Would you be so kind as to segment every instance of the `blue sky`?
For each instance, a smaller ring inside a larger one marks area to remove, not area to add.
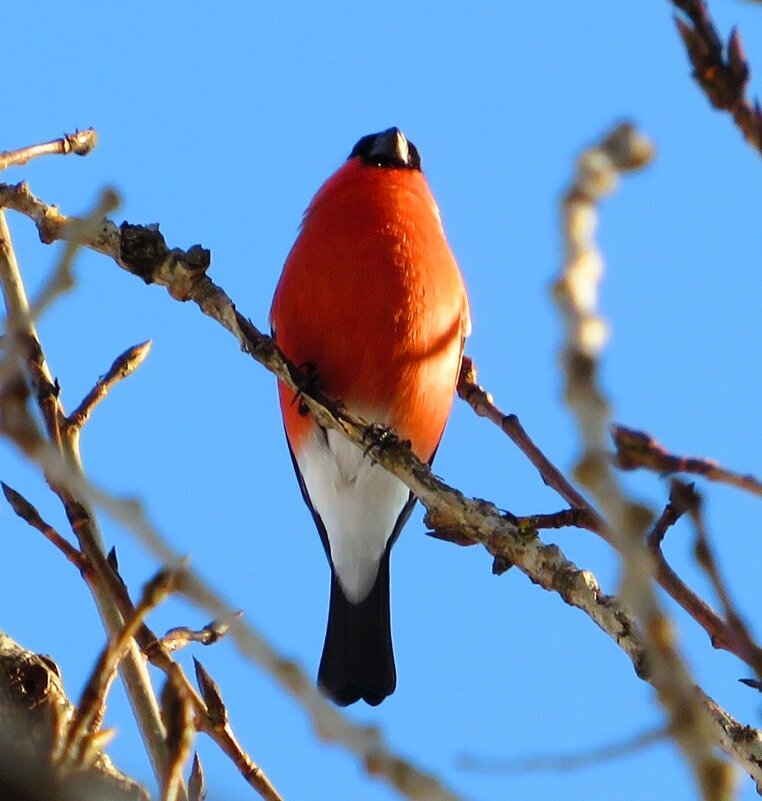
[[[211,275],[260,328],[304,207],[361,135],[398,124],[418,147],[471,295],[473,332],[466,348],[502,409],[515,412],[546,453],[565,471],[575,462],[578,440],[560,396],[560,323],[547,291],[560,266],[558,201],[580,150],[616,122],[629,117],[656,143],[656,160],[603,205],[599,239],[607,264],[600,303],[613,328],[601,375],[620,423],[648,430],[676,452],[709,456],[742,471],[762,473],[759,451],[760,233],[760,162],[725,115],[712,111],[694,83],[667,2],[625,5],[604,0],[503,3],[132,3],[121,9],[87,0],[70,7],[41,3],[34,17],[19,2],[5,9],[0,40],[8,54],[1,150],[36,143],[78,127],[95,126],[101,143],[89,158],[47,158],[1,175],[3,181],[27,180],[38,195],[72,215],[88,210],[102,186],[115,186],[124,201],[116,219],[160,224],[170,246],[204,245],[212,250]],[[231,337],[207,319],[93,254],[82,254],[77,267],[79,287],[41,320],[39,334],[71,409],[122,349],[150,338],[155,343],[146,364],[97,409],[84,434],[83,453],[90,477],[110,491],[141,497],[158,529],[280,650],[315,674],[324,632],[329,572],[308,512],[302,503],[283,439],[273,378],[241,355]],[[347,715],[382,729],[390,744],[470,799],[610,797],[692,799],[696,789],[676,750],[666,743],[620,761],[569,774],[475,775],[457,767],[461,753],[505,758],[571,752],[627,738],[662,721],[651,690],[637,679],[628,661],[585,616],[531,584],[515,569],[495,579],[485,552],[426,539],[419,510],[397,544],[392,562],[393,623],[399,678],[397,693],[376,709],[354,706]],[[397,797],[340,749],[315,742],[304,713],[226,642],[196,653],[221,685],[240,739],[287,799],[389,799]],[[0,586],[1,626],[25,645],[55,657],[75,697],[104,641],[93,605],[75,570],[6,508],[1,511],[5,571]],[[500,433],[457,401],[434,467],[449,483],[519,514],[556,511],[564,506]],[[736,491],[697,482],[706,493],[709,531],[742,608],[751,619],[762,601],[757,554],[759,503]],[[697,680],[743,723],[759,724],[759,698],[735,681],[750,672],[729,655],[712,650],[704,633],[678,611],[679,636]],[[546,535],[614,592],[619,572],[609,549],[586,531],[568,530]],[[754,4],[715,0],[711,8],[723,34],[738,24],[752,68],[762,71],[762,10]],[[115,689],[106,724],[119,728],[111,752],[121,767],[147,781],[151,776],[120,689]],[[64,516],[39,478],[2,443],[0,477],[26,495],[49,521],[65,531]],[[58,250],[41,246],[27,220],[9,217],[30,293],[41,285]],[[103,528],[134,591],[157,566],[130,534],[103,516]],[[212,800],[253,797],[232,767],[203,738],[199,742]],[[668,537],[666,551],[685,578],[714,600],[690,558],[691,528],[681,523]],[[172,601],[150,620],[156,629],[206,622],[207,615]],[[667,498],[658,476],[628,475],[630,491],[659,510]],[[34,602],[18,603],[18,587],[32,585]],[[740,798],[756,797],[749,780],[742,780]]]

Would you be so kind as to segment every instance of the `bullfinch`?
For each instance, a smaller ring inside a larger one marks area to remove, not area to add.
[[[446,239],[438,207],[423,174],[418,149],[396,127],[360,138],[346,161],[317,191],[304,216],[299,235],[287,258],[273,300],[270,319],[273,335],[286,356],[297,365],[309,365],[322,389],[364,420],[392,428],[423,462],[432,462],[450,411],[470,321],[469,306],[462,276]],[[302,495],[312,514],[331,569],[330,602],[326,636],[317,679],[323,692],[341,706],[361,699],[375,706],[396,689],[396,675],[390,625],[390,552],[416,502],[408,488],[337,431],[321,427],[299,402],[296,393],[279,381],[279,398],[288,445]]]

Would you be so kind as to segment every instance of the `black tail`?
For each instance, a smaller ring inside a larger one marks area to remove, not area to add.
[[[357,605],[348,601],[336,577],[332,574],[327,632],[318,674],[318,682],[323,692],[338,704],[344,706],[351,704],[361,698],[371,705],[377,705],[396,688],[396,676],[390,624],[389,565],[390,548],[387,548],[381,560],[375,584],[367,597]]]

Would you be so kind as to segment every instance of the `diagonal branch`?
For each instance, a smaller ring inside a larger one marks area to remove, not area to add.
[[[67,759],[80,760],[89,735],[97,731],[105,704],[105,698],[120,661],[125,657],[137,631],[143,624],[144,617],[173,591],[178,581],[179,570],[163,569],[146,584],[141,599],[117,634],[111,638],[102,652],[94,667],[62,741],[61,756]]]
[[[152,344],[150,340],[128,349],[115,360],[105,375],[100,378],[78,406],[68,417],[67,424],[78,429],[82,428],[89,418],[96,405],[102,401],[116,384],[133,373],[143,362],[147,356]]]
[[[723,618],[689,586],[681,579],[668,562],[662,550],[661,545],[666,532],[689,509],[688,502],[693,491],[692,485],[684,485],[673,480],[669,501],[647,537],[647,543],[656,563],[657,577],[662,587],[668,587],[671,596],[708,634],[713,647],[732,653],[758,672],[762,663],[762,649],[747,636],[739,637],[734,633],[731,621]]]
[[[679,16],[674,19],[694,70],[693,76],[715,108],[728,111],[748,142],[762,154],[762,111],[758,101],[751,102],[745,94],[750,74],[739,32],[734,28],[725,47],[709,14],[709,10],[704,0],[671,0],[672,4],[683,12],[687,20]]]
[[[653,682],[647,655],[633,619],[617,599],[603,593],[592,575],[570,563],[556,545],[547,545],[532,533],[519,530],[511,515],[503,515],[492,503],[471,499],[433,476],[428,466],[421,463],[402,442],[385,443],[383,448],[372,443],[369,450],[374,460],[399,477],[427,507],[427,523],[434,528],[454,529],[482,544],[491,554],[513,564],[544,589],[558,593],[566,602],[582,610],[628,655],[642,679]],[[240,314],[225,293],[205,275],[210,254],[198,245],[188,250],[169,249],[156,227],[117,225],[106,219],[84,245],[113,259],[117,264],[145,281],[165,286],[175,300],[193,300],[201,310],[229,330],[247,353],[294,389],[301,388],[304,401],[321,424],[340,431],[359,447],[367,451],[369,426],[313,387],[306,393],[300,371],[284,357],[275,344]],[[340,742],[376,774],[385,777],[397,790],[417,799],[455,799],[440,783],[389,751],[377,732],[356,726],[323,700],[311,681],[295,665],[279,656],[251,627],[241,622],[232,627],[230,635],[242,650],[302,703],[323,739]],[[57,472],[135,534],[164,564],[172,564],[178,557],[148,521],[138,505],[113,498],[94,487],[81,476],[66,474],[49,453],[31,448],[28,455]],[[738,761],[762,790],[762,735],[734,721],[716,704],[697,690],[698,701],[708,716],[713,742]],[[72,220],[34,196],[26,185],[0,185],[0,207],[10,207],[34,219],[44,243],[66,237]],[[192,571],[186,573],[182,590],[190,600],[218,617],[234,614],[234,610]]]
[[[495,403],[490,393],[476,383],[476,369],[471,359],[465,356],[458,386],[458,393],[474,410],[477,415],[489,420],[505,432],[538,470],[543,481],[571,504],[572,508],[559,516],[515,518],[521,530],[546,528],[556,520],[560,524],[589,529],[606,540],[608,530],[603,519],[590,503],[566,478],[541,450],[525,430],[515,414],[505,414]],[[706,631],[713,647],[728,651],[755,669],[762,656],[762,649],[743,646],[728,628],[728,623],[688,586],[668,563],[661,549],[661,542],[668,528],[676,522],[685,510],[671,499],[646,539],[656,564],[656,578],[661,587]],[[632,459],[632,466],[625,461],[618,464],[623,469],[635,469],[644,435],[621,427],[614,428],[618,448],[621,440],[620,431],[638,435],[629,444],[620,450],[623,460]],[[458,535],[458,531],[440,529],[432,534],[460,545],[471,544],[472,540]],[[504,566],[496,564],[494,569],[501,573]],[[744,475],[744,481],[752,478]]]
[[[13,432],[17,443],[26,453],[47,451],[56,455],[62,473],[83,478],[77,428],[73,437],[61,437],[66,418],[59,396],[57,383],[53,380],[38,339],[4,214],[0,210],[0,281],[7,311],[5,360],[0,374],[3,378],[0,426],[5,433]],[[48,469],[45,478],[63,503],[71,526],[79,541],[80,549],[93,571],[90,586],[106,630],[114,637],[124,622],[114,595],[114,574],[106,561],[101,534],[88,501],[74,493]],[[153,767],[159,780],[164,774],[168,757],[158,705],[147,670],[134,643],[119,668]],[[27,369],[37,390],[37,399],[47,430],[47,441],[39,432],[26,407],[28,392],[24,376]],[[91,228],[80,223],[74,227],[74,232],[85,233]]]
[[[80,572],[88,581],[92,580],[92,570],[87,560],[80,551],[75,548],[54,528],[43,519],[36,508],[25,498],[19,493],[4,483],[0,482],[4,496],[15,513],[29,524],[28,525],[42,533],[66,558],[70,562],[78,568]]]
[[[623,470],[632,470],[642,468],[665,474],[682,472],[700,475],[711,481],[728,484],[762,497],[762,482],[750,474],[742,474],[731,470],[710,459],[699,457],[685,457],[674,454],[665,449],[651,434],[622,426],[613,426],[612,431],[616,452],[617,465]]]
[[[537,469],[544,483],[553,489],[570,504],[580,517],[578,525],[592,530],[611,543],[604,520],[593,507],[548,458],[529,436],[515,414],[506,414],[497,407],[491,394],[478,384],[476,366],[470,357],[464,355],[457,387],[459,397],[468,403],[478,416],[486,418],[499,427],[514,443]]]
[[[697,562],[706,574],[720,602],[726,624],[727,638],[732,642],[734,650],[744,654],[746,662],[753,667],[757,675],[758,679],[762,679],[762,649],[754,642],[748,627],[739,612],[722,576],[711,546],[704,520],[701,497],[693,488],[674,482],[684,497],[683,502],[692,520],[696,535],[694,551]]]

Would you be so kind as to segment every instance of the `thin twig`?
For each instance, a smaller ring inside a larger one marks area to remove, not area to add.
[[[0,371],[2,377],[0,427],[27,455],[36,460],[45,452],[47,464],[42,465],[48,482],[61,499],[81,550],[93,570],[93,578],[89,585],[108,633],[113,637],[122,629],[124,619],[119,611],[117,597],[119,583],[105,558],[102,536],[88,502],[65,485],[75,476],[86,485],[79,450],[79,429],[65,426],[66,416],[60,400],[58,383],[53,380],[38,339],[4,214],[0,209],[0,282],[8,315],[4,340],[5,356]],[[157,701],[148,673],[136,645],[132,644],[120,667],[127,693],[157,778],[161,783],[168,757]],[[36,389],[36,398],[46,426],[48,441],[41,435],[34,419],[26,407],[29,397],[23,373],[27,371]],[[92,235],[92,224],[74,224],[73,230],[84,235]]]
[[[189,753],[185,749],[190,748],[179,721],[183,718],[185,705],[193,712],[196,727],[208,735],[232,761],[247,782],[266,801],[283,801],[264,772],[240,745],[229,723],[226,708],[209,704],[211,693],[202,699],[190,683],[180,665],[172,660],[170,652],[193,641],[208,645],[218,641],[227,633],[231,625],[241,618],[241,612],[213,621],[198,632],[185,628],[173,629],[161,640],[139,619],[144,616],[133,605],[126,587],[122,582],[122,593],[117,593],[120,610],[124,618],[135,623],[132,634],[151,663],[167,675],[167,690],[169,694],[162,704],[162,719],[166,722],[169,715],[175,730],[167,732],[167,744],[169,755],[168,767],[163,782],[163,795],[178,793],[182,767]],[[101,683],[91,693],[101,692],[100,710],[104,709],[107,683]],[[216,688],[218,701],[222,704],[218,687],[209,679],[209,685],[202,685],[202,689]],[[100,724],[100,714],[92,715],[91,729]],[[119,577],[114,554],[113,567],[115,575]],[[173,584],[179,580],[175,575]]]
[[[687,473],[700,475],[711,481],[728,484],[762,497],[762,482],[750,474],[742,474],[725,468],[713,460],[701,457],[686,457],[671,453],[651,435],[645,432],[620,426],[613,426],[612,434],[616,450],[617,465],[623,470],[648,469],[662,474],[679,473]]]
[[[62,137],[40,144],[28,146],[14,150],[0,152],[0,170],[13,166],[22,166],[32,159],[44,155],[66,155],[72,153],[83,156],[91,152],[97,144],[97,134],[94,129],[90,128],[82,131],[78,131],[73,134],[66,134]]]
[[[197,680],[208,713],[197,724],[200,730],[208,734],[223,750],[236,766],[241,774],[252,787],[267,801],[283,801],[259,766],[243,749],[238,742],[229,724],[228,713],[219,687],[199,661],[194,658],[194,663]]]
[[[145,616],[173,591],[178,581],[179,571],[163,569],[145,585],[142,596],[131,617],[127,619],[115,638],[110,639],[100,656],[82,692],[81,697],[63,740],[60,758],[76,760],[82,749],[82,743],[87,741],[88,736],[97,732],[108,689],[116,673],[117,666],[126,653],[128,648]]]
[[[754,668],[758,679],[762,679],[762,649],[754,642],[749,629],[738,610],[723,579],[712,549],[704,520],[701,497],[693,488],[683,485],[683,491],[689,496],[684,502],[693,523],[696,535],[694,550],[697,562],[707,575],[720,602],[725,620],[728,637],[734,644],[734,650],[744,654],[744,660]]]
[[[227,633],[231,625],[242,617],[243,612],[238,610],[232,618],[212,621],[200,630],[195,630],[185,627],[176,627],[169,630],[161,639],[161,644],[170,652],[181,649],[192,642],[197,642],[206,646],[216,643]]]
[[[91,578],[92,569],[88,561],[81,552],[75,548],[49,524],[43,519],[36,508],[19,493],[4,483],[0,482],[4,495],[14,512],[31,526],[44,535],[80,572],[86,578]]]
[[[169,764],[162,789],[161,801],[176,801],[183,786],[183,768],[191,752],[196,733],[192,700],[186,689],[185,684],[179,679],[178,672],[173,672],[168,677],[161,695],[162,718],[167,732],[167,744],[170,757]]]
[[[150,339],[125,351],[115,360],[105,375],[101,377],[87,394],[80,404],[68,417],[67,424],[75,428],[81,428],[87,421],[96,405],[102,401],[117,383],[133,373],[143,362],[147,356],[152,344]]]
[[[677,503],[671,492],[669,500],[664,509],[659,517],[654,523],[651,530],[647,536],[647,543],[651,549],[659,549],[668,529],[675,525],[682,515],[686,511],[684,507]]]
[[[693,76],[713,106],[718,109],[728,111],[748,142],[762,154],[762,111],[758,101],[751,102],[745,95],[750,75],[750,71],[738,30],[734,28],[725,47],[710,16],[706,3],[702,0],[672,0],[673,5],[684,13],[688,21],[678,16],[675,21],[694,70]]]
[[[491,758],[474,755],[465,755],[458,760],[459,765],[463,770],[484,774],[512,775],[545,772],[569,772],[600,765],[640,752],[668,737],[668,732],[663,729],[650,729],[621,741],[610,743],[588,750],[556,755],[542,755],[507,759],[503,758]]]
[[[491,394],[478,384],[476,366],[471,357],[463,356],[457,388],[459,397],[468,403],[477,415],[488,419],[500,428],[517,446],[537,469],[544,483],[553,489],[576,510],[581,519],[575,524],[594,531],[604,538],[608,539],[608,532],[604,521],[589,502],[567,479],[563,474],[547,457],[526,432],[516,414],[506,414],[497,407]]]
[[[476,369],[471,359],[465,356],[458,387],[459,396],[468,403],[478,415],[496,424],[520,449],[538,470],[545,483],[574,505],[572,509],[563,513],[559,522],[590,530],[606,539],[609,533],[603,520],[586,498],[579,493],[540,449],[524,429],[516,415],[503,413],[496,405],[490,393],[476,383]],[[713,647],[730,652],[753,667],[762,652],[740,646],[723,619],[681,579],[668,563],[660,545],[667,529],[676,522],[684,511],[670,500],[646,538],[656,563],[656,578],[662,588],[705,630]],[[460,527],[427,532],[432,536],[461,545],[472,545],[475,541],[463,533]],[[534,526],[534,517],[514,518],[518,526],[526,532],[543,527],[543,522]],[[499,574],[511,566],[503,557],[493,563],[493,572]],[[553,522],[554,516],[550,516],[548,522]]]
[[[751,643],[741,643],[731,630],[728,622],[724,619],[690,587],[685,583],[669,564],[662,550],[661,545],[666,532],[688,509],[684,500],[687,496],[685,489],[692,490],[692,486],[673,482],[669,501],[647,538],[647,542],[656,562],[658,580],[662,587],[668,587],[670,596],[708,633],[712,647],[730,652],[753,668],[762,661],[762,648]]]

